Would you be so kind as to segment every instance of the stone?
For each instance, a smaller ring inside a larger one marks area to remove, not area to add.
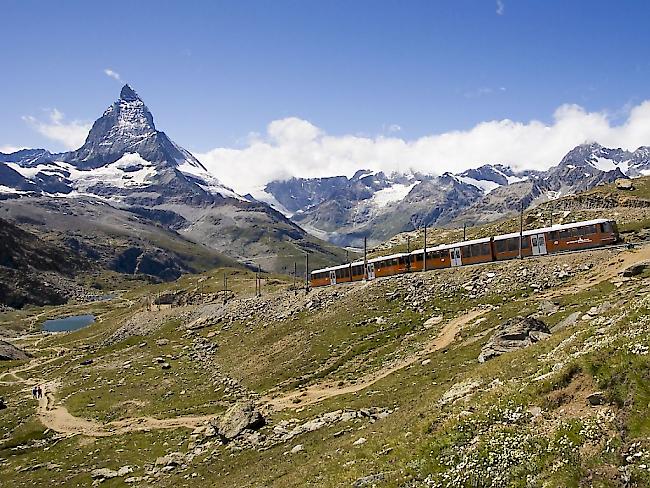
[[[159,339],[155,341],[158,346],[164,346],[169,344],[169,340],[167,339]]]
[[[7,407],[7,406],[3,397],[0,397],[0,410],[6,409]]]
[[[456,400],[468,395],[481,385],[480,381],[469,379],[454,385],[443,395],[439,401],[440,405],[445,405],[453,402]]]
[[[367,439],[363,437],[361,437],[352,443],[354,444],[352,445],[356,446],[364,444],[366,441],[367,443]]]
[[[481,350],[478,360],[481,364],[488,360],[506,353],[526,347],[549,337],[551,333],[545,323],[538,319],[531,317],[517,317],[502,324],[484,347]]]
[[[299,444],[295,446],[290,450],[290,453],[294,454],[300,452],[304,450],[304,448],[302,444]]]
[[[634,186],[632,180],[625,178],[627,179],[620,178],[615,181],[616,187],[617,189],[622,190],[629,191],[634,190]]]
[[[424,322],[424,327],[428,329],[439,323],[443,321],[443,316],[441,315],[434,315]]]
[[[385,477],[383,473],[374,474],[359,478],[352,484],[353,488],[360,488],[369,485],[373,485],[378,482],[382,481]]]
[[[265,419],[257,409],[252,401],[245,401],[236,404],[229,408],[214,426],[218,435],[226,442],[228,442],[236,438],[246,429],[252,430],[256,430],[265,425]]]
[[[164,370],[167,370],[171,368],[171,365],[167,362],[165,362],[161,364],[161,368]]]
[[[87,359],[80,362],[80,365],[85,366],[89,365],[93,363],[93,359]]]
[[[574,312],[566,317],[557,324],[551,327],[551,331],[554,332],[562,330],[572,326],[576,324],[581,315],[581,312]]]
[[[7,360],[23,360],[30,359],[31,355],[9,343],[4,341],[0,340],[0,361]]]
[[[650,263],[645,262],[641,263],[638,263],[628,267],[622,273],[622,277],[631,277],[636,276],[644,272],[650,265]]]
[[[185,459],[184,455],[180,452],[173,452],[164,456],[158,457],[155,462],[155,466],[163,466],[167,467],[172,466],[176,466],[180,465],[184,463]]]
[[[110,469],[108,468],[98,468],[100,469],[96,469],[91,472],[91,477],[94,479],[111,479],[117,477],[118,477],[118,472]]]
[[[595,406],[602,405],[606,403],[606,399],[602,391],[597,391],[587,396],[587,400],[590,405]]]
[[[118,477],[123,477],[133,472],[133,468],[131,466],[127,465],[120,467],[119,470],[117,472]]]

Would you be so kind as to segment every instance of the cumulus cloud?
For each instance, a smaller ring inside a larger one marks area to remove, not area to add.
[[[0,145],[0,153],[9,154],[15,152],[19,150],[24,149],[24,147],[15,146],[11,145]]]
[[[119,82],[123,82],[122,81],[120,74],[112,70],[107,68],[108,69],[104,69],[104,72],[107,76],[116,80]]]
[[[503,1],[501,0],[497,0],[496,3],[496,11],[497,15],[503,15],[505,12],[505,5]]]
[[[650,145],[650,101],[646,101],[631,109],[625,121],[615,126],[606,112],[588,112],[578,105],[564,104],[554,112],[551,124],[536,120],[519,122],[507,119],[482,122],[467,130],[452,131],[409,140],[393,136],[364,137],[353,135],[332,136],[308,121],[293,117],[273,121],[268,125],[266,135],[252,135],[244,148],[216,148],[197,156],[209,170],[226,184],[244,194],[262,186],[273,179],[285,179],[291,177],[318,177],[338,175],[352,176],[357,169],[391,172],[417,172],[440,174],[446,171],[457,172],[486,163],[511,165],[514,169],[545,169],[556,164],[571,149],[581,143],[595,141],[610,147],[620,147],[632,150],[642,145]]]
[[[43,121],[33,116],[23,116],[22,119],[39,133],[52,140],[59,142],[67,149],[76,149],[82,145],[91,127],[90,123],[75,120],[67,122],[63,113],[55,108],[47,112],[47,120]]]

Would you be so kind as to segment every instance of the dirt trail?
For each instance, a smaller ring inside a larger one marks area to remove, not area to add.
[[[477,309],[468,312],[448,322],[436,337],[427,343],[423,349],[406,358],[402,359],[375,372],[362,376],[356,383],[345,386],[338,386],[334,383],[319,383],[306,388],[275,397],[263,397],[264,407],[273,411],[278,411],[288,408],[309,405],[333,397],[356,392],[364,389],[393,373],[420,361],[426,356],[450,345],[461,328],[486,313],[487,309]],[[293,401],[300,399],[299,404]]]
[[[39,401],[37,413],[44,426],[56,432],[71,435],[83,435],[91,437],[102,437],[140,431],[181,428],[196,428],[215,417],[211,415],[179,417],[166,419],[159,419],[148,417],[131,418],[103,424],[99,422],[74,416],[70,414],[66,407],[61,405],[56,405],[55,394],[58,384],[53,381],[44,385],[46,393]]]
[[[313,385],[301,390],[283,394],[275,397],[263,397],[262,402],[265,409],[272,411],[278,411],[292,407],[314,404],[329,398],[360,391],[372,385],[393,373],[422,360],[426,356],[451,344],[461,329],[485,313],[488,309],[475,309],[449,321],[435,338],[426,343],[422,349],[375,372],[362,376],[356,383],[339,387],[336,383],[325,382]],[[104,424],[95,421],[73,416],[64,405],[56,405],[55,393],[59,382],[54,381],[45,384],[46,396],[39,401],[37,413],[41,421],[46,427],[63,434],[101,437],[139,431],[180,428],[195,428],[214,418],[208,415],[158,419],[150,417],[131,418]],[[578,283],[573,283],[559,290],[553,290],[535,295],[534,299],[546,299],[563,294],[583,291],[609,279],[615,278],[624,269],[634,264],[646,261],[650,262],[650,246],[644,246],[634,250],[615,255],[588,278]],[[12,376],[16,379],[5,383],[44,384],[34,379],[23,379],[16,375],[57,359],[55,357],[43,362],[36,358],[25,366],[3,373],[0,377]]]

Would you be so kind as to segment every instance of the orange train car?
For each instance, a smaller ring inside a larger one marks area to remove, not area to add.
[[[313,271],[311,275],[311,286],[316,287],[341,283],[375,279],[392,275],[424,270],[426,261],[426,270],[431,270],[519,258],[521,245],[521,257],[540,256],[562,252],[600,247],[613,244],[619,241],[617,226],[615,221],[606,219],[593,220],[559,225],[503,235],[442,245],[426,249],[426,257],[423,249],[370,259],[364,265],[364,261],[360,261]]]

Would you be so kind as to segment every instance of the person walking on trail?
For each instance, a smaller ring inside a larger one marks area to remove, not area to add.
[[[37,389],[37,395],[38,399],[41,399],[43,396],[43,391],[40,385],[39,385]]]
[[[32,389],[32,397],[33,399],[37,399],[37,386],[34,386]]]

